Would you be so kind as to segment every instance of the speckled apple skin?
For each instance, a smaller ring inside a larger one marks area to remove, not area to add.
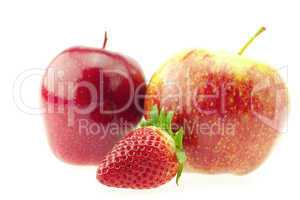
[[[186,169],[198,172],[213,173],[221,173],[246,174],[257,168],[266,158],[278,137],[287,115],[288,99],[287,88],[277,72],[268,65],[253,61],[243,56],[223,53],[214,53],[199,49],[192,49],[180,53],[163,64],[153,76],[147,89],[147,98],[145,102],[145,115],[147,119],[152,106],[156,104],[159,108],[176,112],[173,121],[174,129],[185,127],[184,146],[187,156]],[[210,98],[202,95],[216,95],[220,95]],[[263,89],[258,89],[267,81]],[[216,127],[210,129],[206,127]]]
[[[45,110],[44,116],[49,144],[55,155],[60,159],[68,163],[83,165],[97,165],[112,148],[114,144],[122,138],[126,131],[135,126],[139,121],[143,114],[143,97],[137,98],[135,94],[143,96],[145,93],[145,82],[142,70],[138,64],[130,58],[122,55],[101,49],[82,47],[74,47],[64,51],[57,56],[49,66],[43,79],[41,93],[42,104]],[[96,87],[96,99],[93,99],[88,90],[83,87],[75,87],[82,82],[89,83]],[[122,108],[129,101],[128,108],[117,114],[105,114],[99,109],[101,103],[106,111]],[[77,112],[73,112],[75,106],[79,109],[88,107],[91,102],[95,103],[95,108],[83,113]],[[117,74],[105,71],[106,69],[122,72],[127,77],[120,76]],[[128,89],[132,87],[126,77],[132,79],[133,90]],[[75,89],[68,92],[68,87],[73,85]],[[100,91],[104,95],[100,100]],[[55,76],[52,75],[54,70]],[[104,83],[100,86],[100,82]]]

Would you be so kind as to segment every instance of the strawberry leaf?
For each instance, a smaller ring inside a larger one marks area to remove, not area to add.
[[[157,123],[159,120],[159,112],[157,106],[153,107],[153,108],[150,113],[151,118],[150,118],[153,124],[157,124]]]
[[[172,112],[168,112],[166,118],[166,122],[167,132],[172,132],[171,127],[172,120],[173,116],[174,113]]]

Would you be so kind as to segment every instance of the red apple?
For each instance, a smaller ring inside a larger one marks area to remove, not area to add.
[[[105,41],[102,49],[83,47],[74,47],[66,50],[59,54],[50,64],[43,79],[41,92],[42,98],[42,103],[45,109],[44,115],[49,142],[52,149],[56,156],[62,160],[73,164],[92,165],[97,164],[102,160],[104,156],[123,135],[127,131],[135,126],[140,120],[143,114],[143,107],[145,88],[145,82],[142,70],[138,64],[132,59],[123,55],[105,50],[105,45],[107,40],[105,35]]]
[[[147,89],[147,97],[145,101],[145,117],[149,118],[149,112],[154,105],[167,111],[174,111],[173,128],[183,127],[185,132],[184,139],[184,147],[187,157],[187,169],[209,173],[224,173],[245,174],[257,168],[266,158],[279,135],[282,125],[285,121],[288,101],[287,89],[278,72],[268,65],[252,60],[241,55],[250,42],[265,28],[261,28],[241,50],[238,55],[223,53],[214,53],[206,50],[194,49],[185,51],[167,61],[153,76]]]

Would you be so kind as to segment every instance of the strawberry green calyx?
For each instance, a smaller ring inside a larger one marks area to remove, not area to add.
[[[163,110],[159,111],[157,105],[153,106],[150,112],[150,118],[147,120],[143,120],[141,124],[141,127],[153,126],[161,129],[167,133],[173,140],[175,144],[175,151],[177,159],[179,165],[176,178],[176,183],[178,186],[180,176],[181,176],[183,170],[184,164],[186,160],[186,156],[183,147],[183,138],[184,132],[182,128],[180,128],[175,134],[172,130],[171,124],[174,113],[172,112],[166,112],[162,109]]]

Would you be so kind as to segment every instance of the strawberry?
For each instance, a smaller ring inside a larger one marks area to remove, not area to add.
[[[178,185],[179,178],[181,175],[183,169],[183,165],[186,159],[182,144],[183,133],[182,129],[175,133],[171,130],[171,124],[173,113],[171,112],[165,113],[162,109],[159,113],[157,106],[154,106],[150,115],[150,119],[141,123],[141,128],[138,128],[126,134],[124,138],[117,143],[100,164],[97,173],[97,178],[102,184],[113,187],[139,189],[145,189],[157,187],[169,181],[177,174],[176,182]]]

